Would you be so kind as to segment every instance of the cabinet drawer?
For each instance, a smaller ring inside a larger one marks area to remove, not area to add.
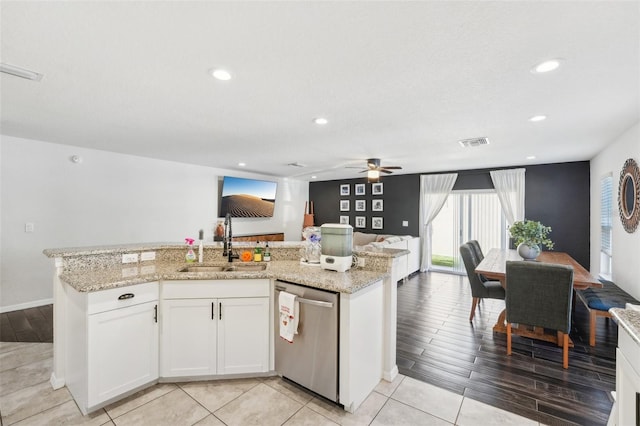
[[[152,301],[157,301],[159,293],[158,282],[146,283],[93,292],[88,293],[88,307],[87,311],[88,315],[140,304]]]
[[[228,279],[226,280],[189,280],[167,281],[163,282],[162,287],[162,299],[209,298],[240,297],[268,297],[270,288],[270,279]]]

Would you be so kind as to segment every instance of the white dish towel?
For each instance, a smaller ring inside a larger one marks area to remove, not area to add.
[[[293,344],[294,335],[298,333],[297,331],[299,318],[299,303],[296,299],[296,295],[282,291],[279,293],[279,319],[280,317],[279,331],[280,337]]]

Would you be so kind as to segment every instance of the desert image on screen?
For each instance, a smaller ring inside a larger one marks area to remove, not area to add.
[[[273,216],[274,204],[275,204],[273,200],[267,200],[254,196],[246,194],[239,194],[222,197],[221,204],[222,211],[229,212],[234,217],[269,217]]]
[[[275,202],[276,182],[254,180],[241,178],[225,177],[223,184],[223,189],[220,208],[221,216],[229,213],[234,217],[273,217]]]

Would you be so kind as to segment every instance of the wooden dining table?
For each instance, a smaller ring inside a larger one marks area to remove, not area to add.
[[[552,251],[543,251],[535,261],[538,262],[570,266],[574,269],[573,280],[573,284],[574,290],[579,290],[591,287],[603,287],[602,283],[567,253]],[[481,274],[491,280],[499,281],[506,290],[506,261],[519,261],[523,260],[518,254],[516,250],[505,250],[493,248],[488,252],[484,258],[475,269],[475,272]],[[557,334],[545,334],[543,330],[537,327],[532,329],[525,326],[520,326],[512,328],[514,333],[522,336],[529,337],[552,342],[559,344]],[[504,309],[499,316],[497,321],[492,330],[496,332],[506,333],[506,309]]]

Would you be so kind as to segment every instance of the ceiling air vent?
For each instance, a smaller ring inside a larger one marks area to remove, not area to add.
[[[475,138],[459,140],[458,143],[463,147],[467,148],[472,147],[476,147],[484,145],[488,145],[490,143],[488,138],[484,137],[478,137],[480,138]]]

